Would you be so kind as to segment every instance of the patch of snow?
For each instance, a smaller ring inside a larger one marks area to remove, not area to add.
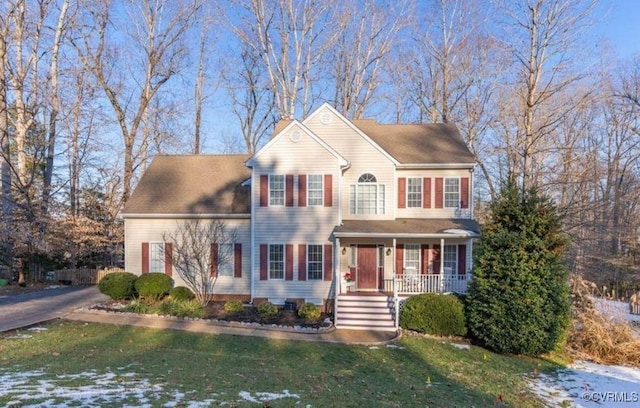
[[[637,315],[629,313],[629,303],[625,302],[617,301],[595,297],[591,297],[595,307],[603,316],[607,316],[616,321],[640,322],[640,315]]]
[[[377,346],[370,346],[369,349],[374,350],[376,350],[380,348]]]
[[[46,289],[56,289],[62,287],[59,285],[51,285],[45,288]]]
[[[250,392],[246,391],[242,391],[238,394],[242,399],[249,402],[260,403],[266,402],[279,399],[288,398],[294,398],[299,400],[300,396],[297,394],[292,394],[287,390],[283,390],[283,392],[279,394],[275,393],[261,392],[257,392],[254,397]]]
[[[46,331],[49,329],[42,327],[33,327],[26,330],[29,330],[27,331],[40,332]]]
[[[386,345],[387,348],[396,349],[405,349],[405,347],[394,345],[396,344],[390,344]]]
[[[555,374],[551,375],[540,374],[530,382],[532,391],[550,406],[564,406],[568,404],[571,406],[589,408],[593,407],[604,408],[612,408],[638,406],[640,402],[640,369],[620,366],[610,366],[580,361],[564,369],[558,370]]]
[[[33,337],[32,335],[26,334],[15,334],[17,335],[5,337],[8,339],[29,339]]]
[[[450,344],[454,347],[461,350],[470,350],[470,345],[468,344],[448,343]]]

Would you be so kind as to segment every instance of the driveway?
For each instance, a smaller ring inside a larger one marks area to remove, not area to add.
[[[75,309],[102,301],[107,300],[107,296],[101,294],[95,286],[87,287],[70,287],[66,286],[10,297],[0,298],[0,333],[32,325],[62,317],[70,313]]]

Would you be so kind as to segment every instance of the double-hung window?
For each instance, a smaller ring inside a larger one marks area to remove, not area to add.
[[[149,272],[156,272],[165,273],[165,259],[164,246],[165,246],[163,242],[154,242],[149,244]]]
[[[284,274],[285,256],[284,252],[285,250],[283,244],[270,244],[268,249],[269,263],[268,261],[269,269],[269,279],[274,280],[284,280]]]
[[[460,180],[457,178],[444,178],[444,208],[456,208],[460,207],[460,191],[459,184]]]
[[[308,202],[308,206],[323,206],[323,192],[324,194],[323,185],[323,175],[308,175],[307,187],[308,191],[307,198]]]
[[[415,275],[420,273],[420,244],[404,244],[404,273],[408,275]]]
[[[374,214],[385,214],[385,184],[378,184],[375,176],[369,173],[365,173],[358,179],[358,183],[350,185],[350,213],[359,215]]]
[[[231,277],[234,276],[234,244],[230,243],[223,243],[218,245],[218,276],[227,276]]]
[[[443,253],[443,265],[445,273],[457,273],[457,245],[445,245]]]
[[[422,207],[422,178],[407,178],[407,207],[412,208],[418,208]]]
[[[307,280],[323,280],[323,245],[307,245]]]
[[[285,179],[284,175],[269,175],[269,206],[283,206],[285,203]]]

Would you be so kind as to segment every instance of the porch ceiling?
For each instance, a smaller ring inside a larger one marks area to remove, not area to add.
[[[469,219],[398,219],[394,220],[344,220],[342,225],[338,226],[333,230],[336,237],[377,237],[400,238],[474,238],[480,236],[480,229],[479,225],[475,220]]]

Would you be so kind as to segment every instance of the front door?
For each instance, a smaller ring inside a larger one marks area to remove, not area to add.
[[[377,245],[357,245],[357,263],[356,284],[356,288],[361,290],[372,289],[377,289],[377,270],[378,266],[377,259]]]

